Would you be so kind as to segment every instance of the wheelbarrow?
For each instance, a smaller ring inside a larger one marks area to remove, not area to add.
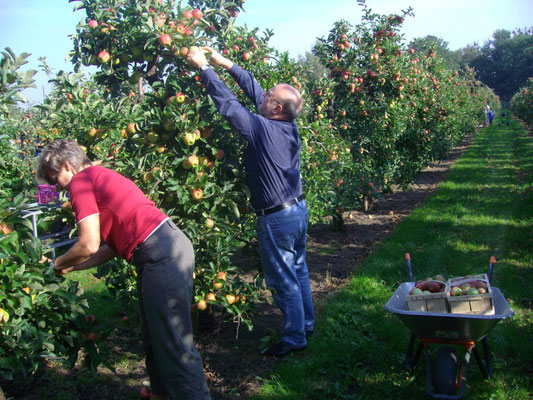
[[[384,306],[386,310],[396,315],[411,331],[405,362],[407,369],[412,370],[419,359],[423,349],[426,361],[426,392],[433,399],[462,399],[466,391],[466,383],[467,369],[473,352],[483,378],[488,379],[492,376],[492,364],[491,353],[486,338],[487,334],[500,320],[512,317],[514,313],[499,289],[492,286],[492,299],[495,313],[490,315],[480,314],[455,314],[443,312],[429,312],[409,311],[406,304],[405,298],[415,286],[411,267],[410,256],[406,253],[406,258],[410,282],[403,282]],[[459,366],[456,349],[457,345],[464,348],[465,352],[462,364]],[[490,283],[495,258],[491,257],[487,276]],[[441,345],[433,358],[430,348],[430,344],[436,344]],[[481,342],[484,355],[484,362],[476,343]],[[413,358],[414,345],[418,340],[418,345]]]
[[[500,117],[498,120],[498,126],[506,125],[510,125],[509,118],[509,116],[508,112],[502,112]]]

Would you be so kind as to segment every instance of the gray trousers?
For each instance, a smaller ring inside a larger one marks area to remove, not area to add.
[[[137,286],[144,347],[146,355],[146,364],[150,380],[152,393],[160,395],[166,395],[173,400],[203,400],[210,399],[201,357],[194,344],[190,311],[193,286],[194,254],[191,242],[173,222],[168,220],[144,242],[135,249],[131,262],[136,267],[138,275]]]

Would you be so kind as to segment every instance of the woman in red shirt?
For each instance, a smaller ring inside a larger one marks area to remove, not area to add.
[[[191,243],[171,219],[155,206],[132,181],[112,170],[92,164],[81,147],[74,141],[56,139],[43,152],[39,163],[38,178],[69,192],[78,227],[78,241],[65,253],[52,263],[58,273],[87,269],[102,264],[118,255],[135,266],[137,271],[137,286],[147,367],[150,378],[153,399],[210,399],[201,358],[194,345],[190,312],[193,285],[194,255]]]

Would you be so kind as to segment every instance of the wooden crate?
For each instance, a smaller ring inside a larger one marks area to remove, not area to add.
[[[493,315],[495,311],[494,310],[492,291],[486,274],[477,274],[468,276],[451,278],[447,281],[445,291],[447,295],[447,299],[449,306],[450,313],[473,314]],[[483,294],[467,295],[451,296],[450,292],[453,286],[460,286],[466,283],[474,282],[476,281],[484,281],[487,287],[487,292]]]
[[[405,296],[405,300],[409,311],[428,312],[437,312],[448,313],[448,307],[446,299],[446,292],[437,292],[439,293],[434,293],[418,295],[409,295]]]

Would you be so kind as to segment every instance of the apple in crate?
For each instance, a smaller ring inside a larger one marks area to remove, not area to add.
[[[451,296],[460,296],[462,293],[461,287],[455,286],[451,288],[450,292]]]

